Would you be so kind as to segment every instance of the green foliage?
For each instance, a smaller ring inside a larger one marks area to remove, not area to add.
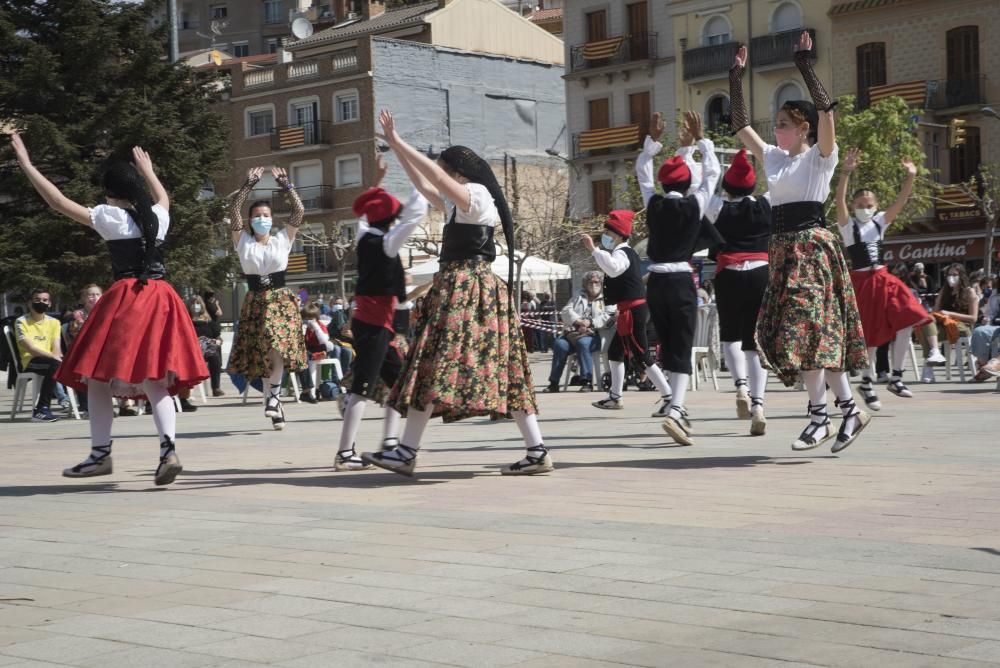
[[[99,0],[64,0],[42,3],[31,0],[3,0],[0,11],[0,122],[22,130],[34,164],[70,198],[88,207],[102,202],[99,177],[109,160],[127,159],[134,144],[146,148],[171,199],[171,227],[167,239],[167,264],[170,282],[195,288],[221,285],[232,266],[231,258],[214,256],[213,249],[226,245],[221,204],[214,198],[199,200],[198,195],[210,177],[226,172],[228,135],[225,119],[211,108],[215,89],[213,79],[167,62],[165,29],[150,28],[163,0],[149,0],[142,5]],[[63,297],[73,296],[87,282],[108,286],[112,279],[106,248],[96,233],[49,210],[14,163],[10,147],[3,141],[0,158],[0,284],[5,290],[22,291],[41,283]]]
[[[862,152],[860,165],[852,175],[848,195],[860,188],[866,188],[874,191],[882,208],[888,207],[895,199],[906,174],[899,161],[909,157],[919,168],[913,191],[904,210],[893,223],[892,229],[904,228],[913,218],[926,212],[931,206],[932,187],[925,177],[930,173],[925,166],[925,153],[916,132],[912,117],[916,112],[898,97],[887,98],[864,110],[855,110],[854,96],[839,97],[836,118],[837,143],[841,157],[851,148],[860,148]],[[839,171],[831,187],[831,194],[836,187]]]

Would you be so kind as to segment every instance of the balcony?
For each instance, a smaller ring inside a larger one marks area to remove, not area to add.
[[[796,29],[769,34],[751,39],[749,51],[751,65],[757,67],[763,67],[775,65],[790,65],[794,63],[794,53],[803,29]],[[816,59],[817,55],[816,46],[816,30],[809,27],[808,31],[813,40],[813,48],[810,53],[812,60]]]
[[[652,32],[610,38],[571,47],[571,72],[579,71],[648,60],[654,60],[658,58],[658,47],[657,43],[658,33]]]
[[[331,123],[326,121],[312,121],[295,125],[274,127],[271,131],[271,147],[273,151],[277,151],[328,144],[331,131]]]
[[[243,88],[247,89],[265,86],[273,84],[274,80],[274,68],[268,67],[248,70],[243,73]]]
[[[319,62],[315,60],[307,60],[300,62],[292,62],[287,66],[286,75],[286,80],[291,81],[319,76]]]
[[[736,54],[740,46],[739,42],[732,41],[721,44],[701,47],[685,50],[682,55],[683,63],[683,77],[685,81],[694,79],[714,76],[720,78],[727,75],[732,66]]]
[[[984,75],[972,77],[929,81],[927,87],[928,99],[927,108],[931,110],[939,110],[974,105],[979,106],[986,103],[986,79]]]
[[[359,69],[358,52],[356,48],[335,52],[332,57],[332,68],[335,75],[340,75],[349,72],[355,71]]]
[[[638,124],[609,128],[594,129],[578,133],[573,136],[574,157],[578,158],[599,155],[609,153],[613,149],[624,151],[638,150],[640,140]]]
[[[326,185],[295,187],[306,212],[333,209],[333,186]],[[273,214],[291,214],[291,208],[284,196],[282,190],[272,190],[271,195],[271,206]]]

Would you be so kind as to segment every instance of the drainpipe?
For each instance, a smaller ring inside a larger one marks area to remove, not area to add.
[[[753,111],[754,105],[754,87],[753,83],[754,79],[752,66],[748,78],[748,86],[749,94],[747,107],[749,119],[752,127],[754,120],[754,115]],[[753,31],[752,24],[752,4],[753,0],[746,0],[747,12],[747,20],[748,32],[747,43],[748,49],[752,38]],[[749,58],[753,58],[753,54],[750,54]]]

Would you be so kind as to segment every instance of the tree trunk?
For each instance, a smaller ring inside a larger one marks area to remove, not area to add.
[[[985,274],[988,276],[992,275],[992,262],[994,253],[993,248],[993,244],[999,215],[994,215],[987,223],[985,238],[984,265]]]

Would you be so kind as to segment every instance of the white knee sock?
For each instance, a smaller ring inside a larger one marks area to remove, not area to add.
[[[513,417],[520,431],[525,443],[526,449],[531,449],[543,445],[543,440],[537,420],[537,414],[528,414],[524,411],[512,411]]]
[[[827,404],[827,398],[825,369],[802,371],[802,377],[808,393],[810,406],[822,406],[825,412]],[[823,417],[812,415],[811,420],[818,423],[823,422]]]
[[[167,388],[166,380],[147,380],[142,383],[143,390],[149,401],[152,409],[154,422],[156,426],[161,444],[167,440],[175,441],[176,425],[176,417],[175,406]],[[164,454],[161,447],[161,456]]]
[[[853,399],[847,372],[826,370],[826,380],[837,399],[841,402],[847,401]]]
[[[400,425],[402,418],[399,412],[387,404],[384,411],[383,426],[383,445],[387,441],[394,441],[398,444],[400,429]]]
[[[908,327],[898,331],[892,346],[892,376],[899,378],[905,369],[905,362],[909,349],[913,327]],[[901,373],[897,376],[896,371]]]
[[[645,368],[647,377],[655,386],[659,390],[662,398],[672,394],[672,388],[664,374],[657,364],[654,364]]]
[[[316,373],[316,362],[311,359],[307,361],[308,372],[311,377],[316,379],[312,387],[307,390],[311,397],[315,398],[317,390],[316,386],[321,380],[321,375]]]
[[[408,412],[404,429],[401,439],[401,444],[413,450],[418,450],[423,433],[432,416],[433,408],[429,408],[424,411],[419,411],[411,407]]]
[[[611,383],[610,396],[616,399],[620,398],[622,394],[625,376],[625,362],[612,361],[609,363],[611,371]]]
[[[730,371],[734,381],[743,380],[747,380],[747,362],[746,357],[742,349],[742,342],[722,342],[723,351],[726,364]]]
[[[763,400],[765,394],[768,377],[768,371],[761,365],[759,352],[754,351],[748,351],[743,353],[747,364],[751,397]]]
[[[866,376],[874,380],[877,378],[876,362],[877,358],[877,347],[868,347],[867,349],[869,362],[868,375]],[[834,386],[831,382],[831,388]]]
[[[92,447],[105,446],[111,442],[111,434],[114,415],[113,400],[110,383],[90,380],[88,384],[87,395],[91,443]]]
[[[670,377],[670,383],[673,390],[673,397],[671,403],[671,407],[683,408],[690,376],[686,374],[675,372],[671,372]]]
[[[271,374],[267,380],[269,387],[264,390],[264,401],[266,405],[269,398],[273,396],[276,398],[280,397],[280,391],[283,378],[284,364],[280,354],[272,348],[269,352],[269,359],[271,363]]]
[[[365,410],[367,401],[359,395],[353,394],[349,394],[345,401],[343,421],[339,444],[338,452],[349,451],[353,450],[357,432],[360,426]]]

